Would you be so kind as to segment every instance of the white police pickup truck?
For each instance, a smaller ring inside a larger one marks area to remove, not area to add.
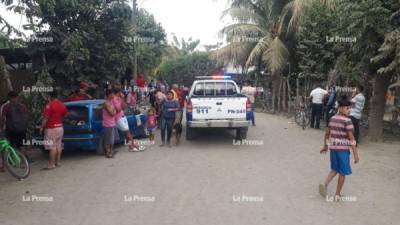
[[[186,139],[189,140],[195,139],[196,129],[213,128],[230,128],[236,129],[236,138],[240,140],[246,139],[252,111],[250,100],[245,96],[241,94],[238,85],[228,76],[204,76],[194,82],[187,98],[186,115],[187,126],[186,127]]]

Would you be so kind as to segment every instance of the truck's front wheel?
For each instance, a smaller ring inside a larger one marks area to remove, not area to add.
[[[237,128],[236,133],[236,137],[238,140],[242,140],[247,138],[248,127],[240,127],[242,128]]]
[[[194,129],[188,126],[186,126],[186,140],[187,140],[189,141],[194,139],[195,137],[195,133]]]

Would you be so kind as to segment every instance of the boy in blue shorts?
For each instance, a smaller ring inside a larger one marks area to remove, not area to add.
[[[355,139],[353,133],[354,128],[351,120],[349,116],[351,104],[344,95],[338,102],[339,106],[338,113],[332,117],[327,128],[324,140],[324,145],[320,152],[322,154],[330,150],[330,159],[331,169],[324,183],[319,185],[319,192],[323,197],[327,197],[327,188],[329,184],[336,175],[339,174],[338,182],[335,197],[335,199],[340,199],[342,190],[346,176],[351,174],[352,172],[350,165],[350,149],[352,150],[354,157],[354,163],[358,163],[359,159]]]

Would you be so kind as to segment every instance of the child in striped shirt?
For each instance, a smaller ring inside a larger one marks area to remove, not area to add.
[[[353,131],[354,128],[351,119],[349,118],[350,114],[351,103],[346,97],[342,97],[338,102],[339,105],[338,114],[334,115],[331,119],[324,138],[324,145],[320,152],[321,153],[325,153],[330,149],[330,159],[331,169],[324,183],[319,185],[319,192],[323,197],[327,197],[327,188],[331,180],[339,173],[339,177],[335,197],[335,199],[341,199],[341,191],[345,181],[345,177],[352,173],[350,165],[350,150],[351,148],[354,156],[354,163],[358,163],[359,159],[354,136]]]

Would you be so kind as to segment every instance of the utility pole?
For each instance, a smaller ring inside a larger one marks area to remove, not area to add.
[[[133,7],[132,11],[133,15],[132,14],[133,26],[134,34],[135,36],[138,28],[138,20],[139,14],[138,16],[137,0],[133,0]],[[138,47],[136,42],[136,38],[133,38],[134,42],[134,46],[133,65],[133,79],[136,80],[138,71],[138,66],[137,51]]]

